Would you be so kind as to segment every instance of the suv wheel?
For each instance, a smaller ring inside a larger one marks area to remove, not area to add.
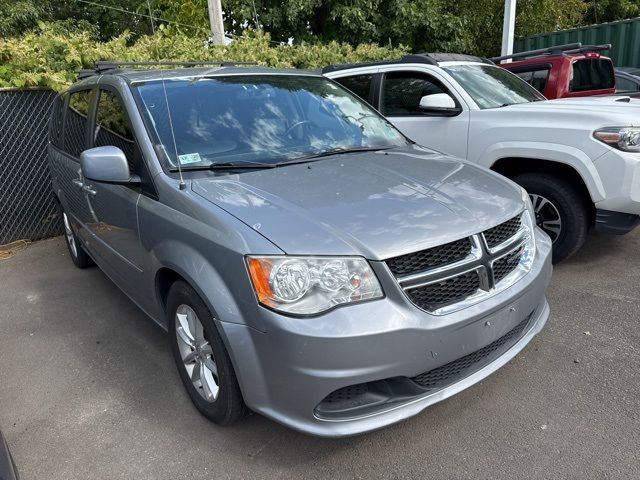
[[[557,263],[570,257],[580,249],[586,240],[588,225],[588,215],[587,208],[579,192],[569,183],[559,178],[550,175],[534,173],[529,173],[516,176],[513,180],[528,191],[536,214],[536,224],[549,235],[553,243],[553,262]]]
[[[65,211],[61,207],[60,211],[61,211],[64,229],[65,240],[72,260],[76,267],[83,269],[91,266],[95,263],[93,261],[82,247],[74,231],[70,221]]]
[[[176,281],[169,291],[167,302],[167,321],[172,351],[180,376],[191,399],[200,412],[215,423],[222,425],[232,424],[242,417],[246,410],[232,364],[214,322],[214,317],[197,293],[184,281]]]

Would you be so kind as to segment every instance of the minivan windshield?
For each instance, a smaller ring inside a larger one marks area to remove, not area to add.
[[[215,166],[254,165],[266,166],[324,155],[340,151],[385,149],[409,144],[408,140],[378,113],[351,93],[328,79],[313,76],[268,74],[254,75],[237,75],[171,79],[145,82],[133,88],[157,151],[169,169],[201,169]]]
[[[496,108],[516,104],[537,101],[546,99],[542,95],[526,82],[512,73],[502,68],[489,65],[451,65],[444,68],[462,87],[472,98],[480,109]]]

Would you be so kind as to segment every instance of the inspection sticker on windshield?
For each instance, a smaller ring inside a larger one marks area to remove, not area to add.
[[[190,164],[197,163],[201,162],[201,158],[199,154],[200,153],[190,153],[188,154],[183,154],[178,156],[178,158],[181,164]]]

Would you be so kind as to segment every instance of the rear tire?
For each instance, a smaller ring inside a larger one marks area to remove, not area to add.
[[[232,363],[215,325],[214,317],[199,295],[185,281],[179,280],[171,286],[167,300],[167,323],[172,351],[181,378],[194,405],[204,416],[219,425],[228,425],[236,422],[246,414],[246,409]]]
[[[68,216],[62,207],[60,205],[60,210],[62,218],[64,230],[65,241],[72,260],[75,266],[81,269],[85,269],[94,265],[94,263],[90,256],[86,253],[74,231],[73,227]]]
[[[568,182],[561,178],[551,175],[539,173],[527,173],[516,176],[512,179],[528,191],[532,201],[538,226],[550,236],[553,242],[553,249],[552,258],[554,264],[566,259],[573,255],[582,247],[586,240],[589,223],[588,207],[580,192]]]

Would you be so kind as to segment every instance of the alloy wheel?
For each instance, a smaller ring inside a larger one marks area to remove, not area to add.
[[[538,194],[529,194],[534,209],[536,224],[539,227],[549,235],[554,244],[560,236],[562,229],[562,220],[558,209],[550,200],[543,196]]]
[[[70,224],[67,214],[64,211],[62,215],[63,217],[63,221],[65,233],[65,236],[69,249],[74,257],[78,258],[78,252],[76,243],[73,231]]]
[[[175,317],[178,348],[186,371],[194,387],[205,401],[213,402],[217,399],[219,391],[219,383],[217,366],[213,356],[212,348],[205,335],[204,328],[195,311],[187,305],[182,304],[177,308]]]

